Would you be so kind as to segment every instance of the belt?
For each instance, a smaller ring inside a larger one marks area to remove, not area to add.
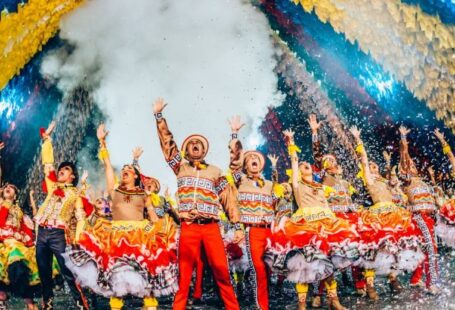
[[[244,223],[244,226],[248,227],[263,228],[271,228],[271,224],[263,223],[259,224],[249,223]]]
[[[65,230],[65,227],[55,226],[53,226],[41,224],[40,223],[39,228],[47,230],[56,229]]]
[[[192,220],[186,222],[189,224],[197,224],[201,225],[205,224],[218,223],[218,221],[217,219],[201,218],[200,218]]]

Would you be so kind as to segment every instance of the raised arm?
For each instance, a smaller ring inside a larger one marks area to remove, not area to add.
[[[109,194],[114,190],[115,184],[115,177],[114,170],[111,163],[109,153],[106,146],[106,138],[108,133],[105,129],[105,124],[100,124],[97,131],[97,137],[99,141],[100,145],[99,156],[100,160],[104,163],[107,190]]]
[[[364,174],[365,182],[367,186],[373,184],[373,179],[370,171],[368,157],[362,141],[360,135],[361,131],[356,127],[354,126],[350,128],[350,130],[355,140],[356,144],[356,151],[360,157],[360,159],[362,167]]]
[[[52,132],[55,129],[56,123],[52,121],[46,130],[40,128],[40,134],[43,141],[42,145],[41,156],[45,178],[45,183],[47,190],[53,187],[57,180],[57,178],[55,174],[54,159],[52,140],[50,136]]]
[[[294,190],[294,194],[298,192],[299,174],[298,160],[297,151],[298,149],[295,144],[294,139],[294,131],[290,130],[285,130],[283,133],[285,137],[287,146],[288,146],[288,150],[291,161],[292,177],[292,185]]]
[[[411,173],[411,168],[414,164],[412,159],[409,154],[408,146],[407,135],[410,131],[410,130],[403,126],[400,126],[399,130],[400,134],[400,166],[404,173],[408,175]]]
[[[140,147],[138,146],[134,148],[132,152],[133,158],[132,165],[139,171],[141,171],[139,163],[139,160],[141,156],[143,153],[143,149]]]
[[[434,170],[432,166],[429,166],[427,169],[430,179],[431,184],[434,186],[436,186],[437,185],[435,177]]]
[[[387,152],[388,151],[383,151],[383,156],[385,160],[386,164],[385,169],[386,167],[386,177],[389,182],[392,174],[391,157],[391,153]]]
[[[37,208],[36,203],[34,197],[34,190],[30,190],[29,195],[30,204],[32,211],[32,215],[35,216],[37,212]]]
[[[162,151],[164,155],[165,159],[176,175],[179,171],[182,158],[180,152],[172,134],[169,129],[166,121],[162,114],[163,110],[167,105],[162,98],[158,98],[153,105],[153,109],[156,121],[157,129],[158,134]]]
[[[243,162],[243,147],[241,142],[238,138],[238,134],[240,130],[246,124],[243,124],[239,115],[232,117],[229,121],[231,132],[231,140],[229,144],[230,157],[230,161],[229,168],[236,184],[239,182],[242,174]]]
[[[437,138],[441,143],[443,148],[443,152],[448,158],[450,162],[451,166],[451,172],[452,176],[455,176],[455,157],[450,147],[446,141],[443,133],[438,130],[440,129],[436,129],[434,132],[434,133]]]
[[[318,131],[321,125],[321,123],[317,121],[317,118],[315,114],[310,114],[309,119],[308,121],[312,132],[312,148],[314,164],[318,169],[322,169],[322,160],[323,156],[321,148],[321,145],[319,140]]]
[[[266,157],[268,157],[271,163],[272,167],[272,181],[274,184],[278,184],[278,176],[277,163],[279,158],[280,157],[272,154],[270,154]]]

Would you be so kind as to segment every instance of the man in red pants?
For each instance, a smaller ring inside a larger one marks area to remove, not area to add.
[[[237,138],[238,132],[243,125],[240,120],[240,117],[237,116],[232,118],[230,122],[232,135],[232,139],[229,146],[231,155],[231,159],[230,168],[232,172],[233,179],[238,189],[238,202],[240,214],[240,222],[244,225],[246,230],[245,237],[246,247],[248,258],[253,275],[254,301],[258,309],[265,310],[269,310],[268,285],[269,272],[263,258],[265,253],[268,238],[271,237],[271,225],[275,218],[276,206],[280,198],[273,192],[279,185],[277,181],[276,165],[278,158],[273,156],[269,156],[272,163],[273,174],[275,179],[274,182],[264,179],[262,175],[265,163],[265,158],[263,154],[257,151],[251,151],[243,152],[241,143]]]
[[[219,219],[219,209],[223,206],[231,221],[236,227],[236,242],[240,241],[243,237],[243,231],[238,221],[238,213],[232,188],[222,175],[222,171],[217,167],[206,163],[204,159],[207,153],[209,145],[207,139],[200,135],[192,135],[185,139],[182,145],[183,154],[181,154],[162,114],[163,110],[167,104],[160,97],[153,106],[161,147],[167,162],[177,176],[178,213],[181,220],[180,237],[178,249],[179,263],[179,290],[174,298],[173,310],[184,310],[187,304],[192,273],[201,251],[202,246],[220,293],[221,298],[227,310],[238,310],[239,306],[230,277],[227,256],[218,223]]]

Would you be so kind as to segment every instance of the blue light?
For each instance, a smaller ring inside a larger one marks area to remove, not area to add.
[[[390,75],[382,73],[372,69],[368,66],[366,66],[365,69],[367,76],[361,74],[359,78],[363,85],[368,91],[370,93],[376,93],[379,98],[385,98],[393,96],[394,91],[394,87],[396,82],[394,80]]]
[[[10,121],[14,118],[15,114],[19,111],[20,107],[15,103],[14,102],[10,102],[0,101],[0,116],[1,114],[3,120]]]

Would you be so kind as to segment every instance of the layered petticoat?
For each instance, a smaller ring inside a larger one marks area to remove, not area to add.
[[[439,214],[435,230],[436,235],[441,239],[444,244],[450,247],[455,248],[455,199],[449,199],[439,210]]]
[[[382,202],[376,204],[360,213],[359,224],[357,228],[360,238],[359,252],[361,257],[356,264],[366,269],[374,269],[377,275],[387,275],[391,273],[398,273],[405,270],[410,272],[416,269],[419,264],[423,261],[424,256],[420,246],[421,234],[413,222],[411,213],[404,209],[398,207],[392,202]]]
[[[224,245],[225,243],[226,252],[228,256],[228,260],[231,271],[235,273],[244,273],[249,269],[250,265],[248,260],[248,256],[246,250],[246,245],[244,240],[238,243],[233,242],[234,239],[235,229],[231,228],[223,235]]]
[[[289,281],[296,283],[310,283],[323,280],[331,275],[336,268],[343,268],[349,265],[358,259],[357,245],[358,239],[357,233],[350,223],[342,219],[334,217],[328,217],[321,219],[310,221],[305,220],[302,209],[300,209],[284,224],[283,228],[275,232],[269,240],[265,261],[275,272],[285,275]]]
[[[175,248],[175,243],[169,243],[175,240],[175,236],[162,236],[163,231],[161,225],[153,225],[148,220],[138,221],[110,221],[99,218],[94,226],[90,226],[81,234],[77,246],[68,249],[65,255],[66,264],[73,273],[81,286],[90,288],[96,293],[108,297],[121,297],[129,294],[139,297],[152,296],[159,297],[173,294],[178,290],[177,273],[177,258]]]

